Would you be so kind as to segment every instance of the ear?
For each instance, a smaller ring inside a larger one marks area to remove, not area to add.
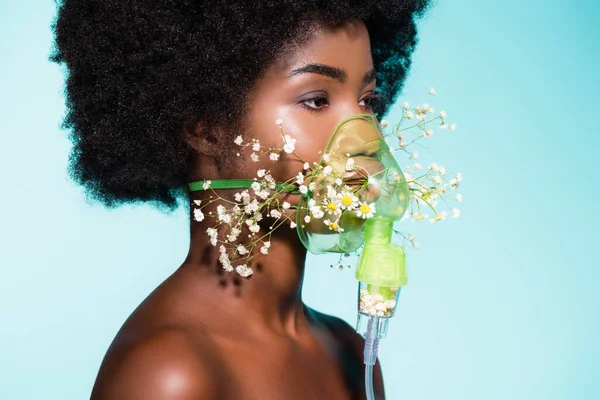
[[[196,121],[198,122],[184,124],[183,131],[183,137],[188,146],[189,146],[201,155],[206,156],[214,157],[215,155],[220,153],[219,148],[223,145],[222,141],[223,137],[222,132],[218,132],[214,130],[209,130],[203,121]]]

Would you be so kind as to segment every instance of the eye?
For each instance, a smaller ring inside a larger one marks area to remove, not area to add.
[[[327,96],[318,96],[304,100],[302,100],[300,104],[305,108],[309,110],[310,111],[320,111],[324,108],[325,108],[329,105]]]
[[[377,93],[371,93],[363,98],[359,103],[360,106],[365,107],[371,109],[376,106],[379,102],[381,97],[381,94]]]

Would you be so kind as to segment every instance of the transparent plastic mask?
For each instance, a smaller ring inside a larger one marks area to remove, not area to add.
[[[343,211],[339,217],[338,223],[341,232],[332,231],[323,221],[326,217],[319,219],[313,218],[306,224],[305,217],[310,214],[310,200],[314,199],[317,204],[325,203],[330,193],[328,186],[335,186],[335,178],[342,179],[343,183],[358,200],[358,204],[366,203],[375,205],[375,214],[368,218],[384,218],[390,221],[399,220],[406,212],[409,202],[409,190],[401,170],[384,138],[375,114],[358,114],[349,117],[340,122],[333,132],[319,164],[321,168],[332,167],[327,175],[319,173],[311,181],[313,189],[301,197],[297,214],[297,232],[302,242],[309,251],[315,254],[330,252],[337,253],[347,253],[355,251],[363,245],[366,219],[358,215],[358,208]],[[353,163],[355,167],[348,170]]]

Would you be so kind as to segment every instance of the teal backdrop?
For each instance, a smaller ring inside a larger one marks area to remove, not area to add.
[[[420,151],[420,160],[441,163],[450,171],[463,173],[461,217],[433,225],[428,222],[406,222],[401,228],[416,235],[423,251],[408,250],[409,282],[402,292],[399,310],[382,345],[380,356],[388,399],[519,399],[600,399],[599,293],[600,271],[597,254],[599,181],[595,163],[600,143],[598,131],[600,51],[600,2],[494,1],[438,1],[421,25],[420,43],[414,55],[414,64],[399,102],[428,103],[438,110],[445,110],[458,128],[453,132],[437,130],[428,140],[434,152]],[[111,211],[86,203],[80,189],[68,180],[66,170],[70,142],[59,126],[64,110],[62,72],[47,61],[51,40],[49,25],[54,13],[54,2],[37,0],[2,1],[0,7],[0,172],[1,176],[0,327],[0,399],[87,399],[103,355],[121,324],[146,295],[179,266],[188,250],[187,218],[182,209],[168,216],[146,206],[126,207]],[[334,258],[312,256],[309,261],[303,292],[306,304],[355,324],[357,287],[351,269],[330,268]],[[386,118],[393,122],[398,108]],[[434,86],[437,96],[426,93]]]

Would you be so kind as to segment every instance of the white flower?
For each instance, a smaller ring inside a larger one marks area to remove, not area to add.
[[[305,177],[304,176],[301,171],[300,171],[296,177],[296,182],[298,185],[302,185],[304,182]]]
[[[418,159],[419,155],[418,152],[415,152],[410,156],[414,159]]]
[[[290,224],[290,228],[296,228],[296,226],[297,226],[295,222],[292,221]]]
[[[409,237],[408,237],[411,242],[415,240],[416,238],[414,235],[410,234],[409,233]]]
[[[323,172],[323,176],[325,176],[329,175],[332,171],[332,167],[328,165],[324,168],[322,174]]]
[[[260,143],[257,139],[253,144],[252,149],[254,151],[260,151],[261,145],[260,147]]]
[[[257,176],[260,178],[264,177],[266,172],[266,170],[264,169],[259,169],[257,172]]]
[[[201,210],[202,209],[194,209],[194,219],[199,222],[203,220],[204,219],[204,215]]]
[[[236,241],[238,237],[241,232],[241,230],[235,227],[231,229],[231,232],[229,236],[228,234],[228,240],[231,242]]]
[[[424,137],[428,137],[432,136],[433,132],[433,130],[431,129],[426,129],[424,135]]]
[[[200,206],[202,202],[201,200],[193,200],[193,203],[198,206]]]
[[[443,210],[443,211],[439,213],[430,219],[430,222],[433,223],[438,221],[446,219],[445,218],[447,213],[446,210]]]
[[[336,178],[334,181],[334,183],[338,186],[342,186],[343,182],[341,178]]]
[[[454,123],[450,125],[449,129],[452,131],[454,131],[456,128],[456,124]]]
[[[458,172],[460,173],[456,173],[456,178],[460,183],[462,180],[462,173]]]
[[[452,209],[451,214],[452,218],[458,218],[460,215],[460,210],[459,210],[455,208],[456,209]]]
[[[292,138],[290,135],[286,134],[284,137],[284,146],[283,148],[286,153],[291,153],[294,151],[295,147],[296,139]]]
[[[246,190],[244,190],[241,194],[242,199],[244,204],[246,205],[250,203],[250,196],[248,191]]]
[[[319,205],[314,207],[313,206],[310,210],[311,213],[314,218],[319,219],[323,217],[324,216],[324,212]]]
[[[435,163],[431,163],[428,167],[428,169],[435,172],[436,170],[437,172],[438,167],[439,166]]]
[[[386,127],[389,125],[388,121],[386,120],[381,120],[381,126],[385,128]]]
[[[311,219],[312,218],[308,215],[307,214],[304,218],[305,223],[309,223]]]
[[[322,161],[329,162],[330,160],[330,155],[326,153],[327,154],[324,154],[322,158],[324,160]]]
[[[402,106],[404,110],[409,110],[410,106],[409,108],[409,103],[405,101],[403,104],[403,106]]]
[[[279,154],[277,153],[271,152],[269,156],[270,160],[273,161],[278,161],[279,159]]]
[[[446,118],[447,116],[446,112],[444,111],[440,111],[440,117],[442,120]]]
[[[300,185],[299,188],[300,193],[305,194],[308,192],[308,189],[306,185]]]
[[[251,188],[255,193],[259,191],[260,189],[260,183],[256,181],[255,181],[251,184]]]
[[[258,201],[255,199],[253,199],[252,202],[251,202],[244,207],[244,210],[246,214],[250,214],[249,215],[258,211],[259,207]]]
[[[221,253],[219,260],[223,266],[223,267],[226,271],[231,272],[233,269],[228,256],[226,253]]]
[[[266,241],[268,242],[264,242],[263,245],[260,250],[261,253],[266,255],[267,253],[268,255],[268,249],[269,249],[271,245],[270,241]]]
[[[438,168],[438,173],[439,171],[440,175],[444,175],[446,174],[446,170],[444,166],[443,165],[439,165]]]
[[[345,170],[348,171],[352,171],[355,165],[355,162],[353,158],[348,158],[345,165]]]
[[[455,199],[456,202],[461,202],[463,198],[462,194],[457,194],[454,199]]]
[[[305,162],[303,166],[303,169],[306,170],[310,168],[310,166],[308,162]]]
[[[241,244],[239,245],[238,245],[236,250],[240,255],[244,255],[249,253],[248,249],[243,245]]]
[[[211,180],[206,180],[203,184],[203,186],[202,186],[204,190],[205,190],[209,189],[211,184]]]
[[[236,202],[241,202],[242,200],[242,195],[238,192],[234,194],[234,198]]]
[[[352,192],[344,191],[346,192],[339,193],[337,196],[339,200],[342,207],[343,208],[348,210],[352,210],[356,207],[358,200],[358,199]]]
[[[254,152],[253,152],[250,157],[253,162],[258,162],[259,160],[259,155]]]
[[[432,177],[432,181],[436,184],[440,185],[442,181],[440,176],[438,175],[436,175]]]
[[[274,209],[270,211],[270,216],[277,219],[281,217],[281,213],[278,210]]]
[[[278,126],[282,126],[283,122],[283,119],[280,118],[275,121]]]
[[[432,87],[430,87],[429,92],[429,94],[434,95],[436,94],[435,89]]]
[[[239,135],[235,138],[234,143],[237,145],[242,145],[243,141],[243,139],[241,135]]]
[[[210,238],[210,241],[211,245],[216,246],[217,242],[217,233],[216,229],[212,228],[207,228],[207,230],[206,231]]]
[[[409,120],[414,118],[414,116],[413,112],[409,111],[407,112],[406,113],[406,118],[409,119]]]
[[[256,193],[258,197],[259,197],[263,200],[267,199],[267,196],[268,198],[270,194],[269,190],[265,190],[267,189],[259,191]]]
[[[345,230],[338,225],[338,224],[327,219],[323,221],[326,226],[328,226],[329,229],[338,232],[342,232]]]
[[[459,186],[459,182],[456,178],[452,178],[454,179],[451,179],[449,183],[452,188],[458,188]]]
[[[374,203],[368,204],[365,202],[361,202],[361,203],[357,210],[357,215],[358,217],[362,217],[364,219],[373,217],[374,213],[376,212],[376,208]]]
[[[249,226],[249,230],[254,233],[258,233],[260,229],[259,225],[255,224],[253,224]]]
[[[245,277],[252,275],[253,271],[252,269],[243,264],[244,265],[240,265],[236,266],[236,271],[240,276]]]
[[[422,170],[422,167],[420,163],[416,162],[413,165],[415,169],[420,170]]]
[[[282,208],[285,209],[289,209],[291,205],[290,204],[289,202],[285,201],[284,201],[282,205]]]
[[[326,203],[325,207],[328,214],[337,214],[341,213],[342,209],[341,204],[337,199],[332,199]]]

